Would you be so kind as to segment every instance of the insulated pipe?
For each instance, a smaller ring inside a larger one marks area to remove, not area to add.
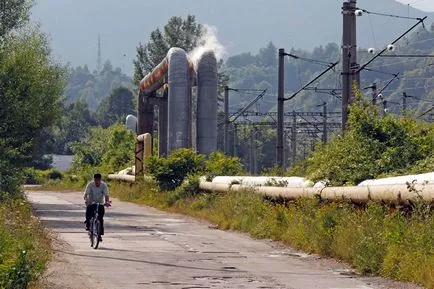
[[[378,179],[366,180],[357,185],[359,186],[363,186],[382,185],[389,185],[413,183],[426,184],[434,184],[434,172],[430,172],[432,173],[419,174],[415,175],[407,175],[394,177],[384,178]]]
[[[406,205],[421,200],[428,204],[434,204],[434,185],[430,184],[426,185],[416,185],[410,189],[407,185],[384,185],[357,187],[339,187],[313,188],[290,188],[263,186],[259,187],[255,187],[239,185],[234,185],[228,186],[227,184],[206,182],[200,182],[199,188],[206,191],[212,191],[224,193],[231,191],[239,192],[240,191],[249,191],[273,198],[280,198],[289,200],[293,200],[299,198],[320,198],[326,200],[340,200],[349,201],[357,203],[364,203],[370,201],[381,202],[399,205]]]
[[[189,136],[191,124],[191,98],[189,80],[189,65],[186,53],[185,51],[179,48],[171,48],[167,56],[168,62],[168,83],[169,87],[168,98],[168,139],[167,143],[168,153],[180,148],[188,148],[190,145]]]
[[[157,89],[163,85],[164,83],[164,78],[167,73],[169,64],[168,62],[168,58],[167,56],[162,60],[163,61],[159,64],[149,73],[142,79],[139,86],[140,88],[140,92],[144,92],[146,90],[153,91]]]
[[[179,48],[171,48],[168,53],[166,57],[149,73],[140,81],[139,89],[140,87],[140,92],[149,91],[154,91],[158,89],[164,85],[165,77],[168,72],[169,68],[170,56],[173,51],[181,48]],[[188,65],[190,73],[194,76],[194,67],[192,62],[188,59]]]
[[[217,86],[218,82],[217,75],[217,61],[214,52],[208,51],[203,53],[198,62],[197,69],[198,99],[197,97],[197,149],[200,154],[209,154],[217,149]]]
[[[109,174],[108,177],[109,180],[113,180],[122,181],[130,183],[134,183],[136,178],[135,176],[129,175],[111,174]]]
[[[136,177],[131,175],[113,174],[109,174],[108,177],[109,181],[110,180],[120,181],[130,183],[135,183],[136,181]],[[150,177],[145,175],[144,178],[145,181],[152,181],[154,180]]]
[[[257,177],[251,176],[218,176],[213,178],[212,183],[223,183],[227,185],[236,183],[237,184],[248,186],[266,186],[270,184],[275,184],[284,187],[297,187],[301,188],[306,187],[313,187],[314,183],[306,178],[300,177],[280,177],[258,176]]]

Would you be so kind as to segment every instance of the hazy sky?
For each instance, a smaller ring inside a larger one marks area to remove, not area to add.
[[[412,6],[418,9],[425,11],[429,11],[433,12],[434,10],[434,0],[396,0],[404,4],[410,4],[410,6]]]
[[[339,43],[341,38],[341,0],[316,0],[312,1],[298,0],[172,0],[157,1],[145,0],[35,0],[36,4],[32,11],[32,19],[41,25],[41,29],[48,34],[54,54],[63,63],[69,62],[74,66],[86,64],[92,69],[96,67],[97,45],[98,34],[101,36],[103,61],[110,58],[114,66],[118,66],[130,76],[133,71],[132,63],[136,53],[136,47],[139,42],[146,42],[152,29],[163,27],[172,15],[183,16],[190,14],[196,15],[198,22],[217,27],[219,39],[226,49],[228,56],[244,52],[257,53],[260,48],[266,46],[270,40],[278,47],[309,49],[332,42]],[[371,47],[383,45],[407,29],[410,21],[379,17],[369,17],[361,17],[358,21],[358,44],[362,47]],[[399,15],[424,16],[426,12],[417,11],[416,8],[434,11],[434,0],[397,0],[410,5],[410,9],[392,0],[359,0],[360,7],[368,10],[395,13]],[[433,22],[434,14],[430,14],[427,22],[428,26]]]

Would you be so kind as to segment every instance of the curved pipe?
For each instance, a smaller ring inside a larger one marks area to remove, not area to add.
[[[165,82],[165,77],[167,74],[169,69],[169,65],[170,55],[175,51],[180,48],[171,48],[168,52],[166,57],[149,73],[140,81],[139,89],[140,87],[140,92],[143,92],[147,91],[151,92],[156,90],[163,86]],[[188,64],[190,73],[193,77],[194,73],[194,66],[192,62],[188,58]]]
[[[157,89],[163,85],[164,83],[164,78],[167,73],[168,69],[168,58],[167,56],[162,60],[163,61],[159,64],[149,73],[140,81],[140,92],[144,92],[146,90],[153,91]]]

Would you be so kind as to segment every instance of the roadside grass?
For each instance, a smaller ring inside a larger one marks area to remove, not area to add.
[[[19,289],[28,288],[30,282],[36,281],[40,277],[51,254],[50,241],[40,225],[38,219],[34,217],[31,205],[22,197],[1,199],[0,206],[0,288],[11,289]]]
[[[278,203],[248,192],[212,193],[193,193],[186,184],[172,192],[161,192],[155,183],[147,182],[135,185],[110,182],[111,195],[122,200],[151,206],[168,211],[186,214],[213,222],[222,230],[235,230],[248,233],[257,238],[264,238],[282,241],[286,244],[305,251],[335,258],[346,261],[363,275],[378,275],[404,281],[414,282],[429,288],[434,288],[434,214],[428,206],[418,204],[413,208],[395,208],[373,203],[362,206],[344,203],[302,199],[292,202]]]

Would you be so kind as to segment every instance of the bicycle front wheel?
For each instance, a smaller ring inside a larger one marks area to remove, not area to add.
[[[95,220],[93,227],[93,231],[92,233],[94,241],[94,245],[93,248],[96,249],[98,248],[100,240],[101,232],[101,227],[100,222],[99,220]]]
[[[92,247],[94,246],[95,242],[95,237],[93,232],[94,230],[95,224],[94,219],[93,217],[90,221],[89,235],[91,246]]]

